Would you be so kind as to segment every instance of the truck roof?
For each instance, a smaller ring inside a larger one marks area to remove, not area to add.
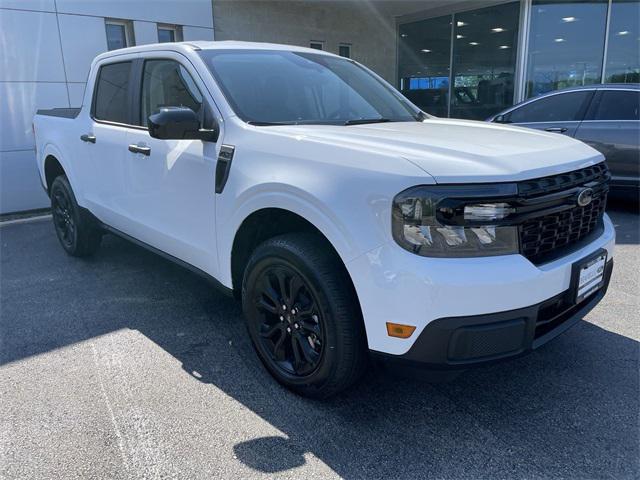
[[[237,50],[241,49],[254,50],[272,50],[301,52],[321,54],[332,56],[337,55],[325,51],[292,45],[257,42],[231,41],[186,41],[182,42],[156,43],[130,47],[109,51],[95,57],[94,62],[100,61],[104,59],[127,54],[161,50],[181,51],[184,50]]]

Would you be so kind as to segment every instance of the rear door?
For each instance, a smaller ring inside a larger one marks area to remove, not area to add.
[[[219,141],[215,143],[198,140],[162,140],[153,138],[148,134],[147,117],[163,106],[187,106],[200,115],[201,123],[205,125],[213,120],[213,101],[208,97],[205,85],[189,61],[183,55],[173,52],[154,52],[139,61],[133,105],[135,126],[128,130],[125,143],[124,182],[123,200],[128,221],[126,232],[133,237],[214,275],[217,267],[215,244],[215,171]]]
[[[640,90],[634,89],[600,89],[597,93],[585,119],[577,130],[576,137],[600,151],[605,156],[611,171],[613,185],[638,185],[640,177]]]
[[[595,90],[577,90],[547,96],[534,100],[512,110],[502,116],[502,122],[527,127],[574,136],[582,120]]]
[[[121,228],[125,220],[125,206],[122,202],[122,187],[126,173],[122,168],[122,163],[126,150],[125,146],[127,129],[131,121],[130,116],[132,69],[133,61],[111,61],[101,65],[96,75],[94,91],[91,103],[89,128],[81,132],[80,140],[84,141],[83,176],[86,183],[85,198],[91,211],[102,221],[116,228]]]

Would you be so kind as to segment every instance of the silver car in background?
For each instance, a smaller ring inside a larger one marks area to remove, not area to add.
[[[611,186],[613,194],[622,194],[638,201],[640,194],[640,84],[601,84],[581,87],[574,87],[545,94],[528,100],[503,111],[487,119],[488,122],[514,124],[568,135],[585,142],[604,154],[612,175]]]

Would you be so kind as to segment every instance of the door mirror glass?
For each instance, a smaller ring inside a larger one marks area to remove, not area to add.
[[[179,140],[188,139],[208,141],[217,141],[218,135],[218,128],[208,129],[202,129],[198,115],[191,109],[187,107],[162,107],[149,116],[147,121],[150,137],[166,140]]]

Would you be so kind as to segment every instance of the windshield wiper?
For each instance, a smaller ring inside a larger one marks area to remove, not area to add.
[[[276,122],[256,121],[248,121],[247,124],[255,126],[273,126],[292,125],[298,125],[298,122]]]
[[[344,125],[357,125],[362,124],[383,123],[389,122],[393,121],[387,118],[372,118],[370,119],[356,119],[348,120],[344,122]]]

